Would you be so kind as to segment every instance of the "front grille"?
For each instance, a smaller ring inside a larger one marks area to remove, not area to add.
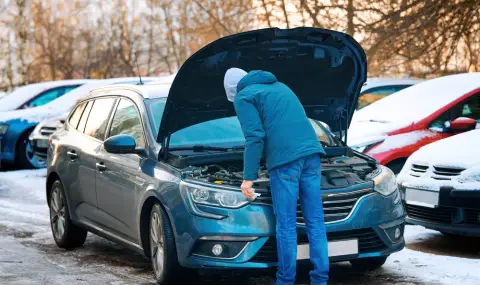
[[[382,251],[388,248],[387,246],[380,238],[373,229],[363,229],[361,230],[357,230],[337,232],[327,233],[327,237],[328,241],[344,240],[353,239],[358,239],[359,245],[359,253],[368,253]],[[277,242],[275,237],[270,237],[265,244],[259,251],[250,261],[253,262],[277,262]],[[298,244],[307,244],[308,240],[307,236],[298,236],[297,241]]]
[[[56,128],[54,127],[42,127],[40,130],[40,134],[46,136],[51,136],[56,130]]]
[[[411,175],[416,177],[420,177],[421,174],[426,173],[429,167],[428,165],[412,164],[411,169]]]
[[[412,205],[407,204],[406,206],[407,214],[409,217],[420,220],[435,222],[450,224],[453,220],[453,216],[456,212],[455,208],[443,207],[434,208],[430,208]]]
[[[465,215],[466,223],[471,224],[480,224],[480,210],[466,209],[465,211]]]
[[[373,193],[373,188],[370,187],[355,191],[322,194],[323,205],[325,220],[325,222],[333,222],[341,220],[347,218],[350,213],[359,199],[368,194]],[[256,199],[254,203],[261,204],[272,204],[271,191],[265,190],[257,192],[262,195]],[[300,199],[297,202],[297,223],[304,224],[305,220],[303,214],[301,210]]]

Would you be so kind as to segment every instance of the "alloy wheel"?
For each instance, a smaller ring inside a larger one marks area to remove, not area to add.
[[[62,192],[57,186],[52,192],[50,200],[50,216],[52,228],[53,233],[56,240],[60,240],[63,238],[65,231],[65,206]]]
[[[156,276],[161,277],[163,276],[164,266],[165,245],[164,238],[162,222],[160,217],[157,212],[153,212],[151,216],[150,239],[151,237],[151,255],[153,268]]]

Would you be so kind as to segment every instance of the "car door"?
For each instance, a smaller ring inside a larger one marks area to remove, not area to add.
[[[430,131],[441,133],[444,137],[448,137],[456,133],[449,132],[446,126],[450,122],[460,117],[464,117],[472,119],[477,120],[477,127],[475,128],[480,128],[480,94],[476,94],[455,105],[439,116],[432,121],[428,127]]]
[[[117,99],[110,97],[98,98],[89,102],[86,107],[84,114],[88,114],[80,119],[77,129],[82,135],[75,137],[76,142],[70,144],[76,146],[68,150],[71,157],[78,161],[78,184],[77,188],[78,194],[81,198],[81,202],[76,209],[80,219],[87,221],[98,223],[97,199],[95,183],[95,176],[97,171],[96,156],[98,150],[102,145],[110,113]]]
[[[111,231],[133,242],[137,242],[137,232],[136,225],[138,198],[137,194],[143,187],[145,180],[142,176],[141,168],[142,162],[146,159],[141,156],[136,154],[113,154],[106,152],[102,145],[99,149],[96,162],[104,168],[96,173],[96,183],[98,208],[101,213],[102,223],[104,227],[108,227]],[[123,134],[132,136],[135,140],[138,147],[145,148],[145,136],[141,117],[138,108],[134,102],[126,98],[121,98],[111,120],[107,137]]]

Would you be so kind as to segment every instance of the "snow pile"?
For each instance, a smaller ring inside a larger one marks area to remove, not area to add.
[[[382,270],[394,271],[398,274],[405,276],[413,277],[424,282],[430,282],[425,284],[448,285],[467,285],[480,284],[480,271],[477,269],[480,268],[480,261],[477,259],[471,259],[437,255],[411,250],[406,248],[400,252],[393,254],[389,259]],[[445,238],[438,232],[425,229],[419,226],[406,226],[405,233],[405,240],[407,244],[411,244],[438,237]]]
[[[415,131],[397,135],[395,135],[386,137],[382,144],[374,148],[368,153],[372,154],[376,154],[396,149],[400,148],[417,143],[419,141],[435,136],[435,134],[431,132],[427,131]]]
[[[365,121],[374,120],[390,122],[403,123],[407,125],[411,122],[418,122],[434,112],[445,106],[449,103],[474,90],[480,88],[480,73],[466,73],[464,74],[452,75],[425,81],[388,96],[356,112],[353,117],[353,121]]]

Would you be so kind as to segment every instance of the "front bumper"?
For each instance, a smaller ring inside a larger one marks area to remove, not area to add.
[[[423,226],[426,228],[443,232],[461,235],[480,237],[480,190],[462,190],[451,187],[441,187],[439,195],[439,205],[435,208],[431,208],[414,205],[405,204],[408,215],[406,221],[412,224]]]
[[[47,156],[48,144],[49,137],[45,136],[38,135],[36,136],[30,136],[29,139],[31,145],[33,149],[35,155],[39,158],[44,160]]]
[[[183,204],[169,209],[171,220],[174,228],[178,255],[180,264],[185,267],[196,268],[208,267],[223,268],[263,268],[277,266],[277,260],[275,233],[275,219],[272,207],[268,205],[258,205],[252,204],[238,210],[214,209],[216,213],[227,217],[223,219],[217,220],[195,216],[189,213]],[[387,198],[376,193],[364,196],[359,200],[347,219],[337,222],[327,223],[326,228],[329,240],[359,239],[359,253],[355,255],[332,257],[332,262],[372,257],[387,256],[404,248],[403,232],[405,212],[402,203],[394,204],[395,196],[400,194],[396,192]],[[241,251],[231,258],[219,258],[200,256],[192,254],[201,238],[215,237],[213,236],[254,238],[254,240],[244,242],[244,246],[240,244]],[[306,243],[306,229],[305,225],[297,224],[298,244]],[[403,231],[401,237],[393,242],[388,233],[393,227],[400,227]]]

